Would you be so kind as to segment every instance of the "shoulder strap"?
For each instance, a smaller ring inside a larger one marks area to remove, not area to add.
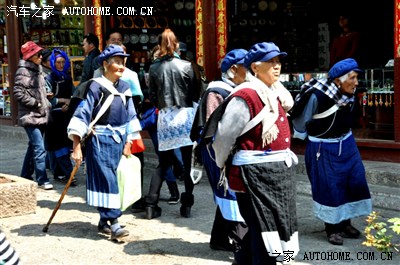
[[[116,88],[101,77],[97,77],[99,78],[94,78],[93,80],[100,84],[102,86],[106,88],[111,94],[115,96],[115,95],[120,96],[125,106],[126,104],[125,94],[118,92],[118,90]]]
[[[92,129],[95,124],[101,117],[106,111],[110,106],[114,98],[114,95],[112,94],[110,95],[109,95],[101,107],[95,118],[93,119],[89,125],[89,132]]]
[[[255,117],[248,122],[242,131],[240,135],[240,136],[244,134],[248,131],[254,127],[260,122],[261,122],[267,110],[267,109],[265,106]]]
[[[230,92],[231,90],[232,92],[233,88],[225,82],[224,81],[216,80],[218,81],[213,81],[208,84],[207,90],[215,88],[222,88]]]
[[[321,113],[313,115],[312,118],[315,119],[321,119],[331,115],[332,114],[336,112],[339,108],[339,106],[335,104],[332,107],[325,111]]]
[[[103,80],[104,79],[100,77],[98,78],[93,78],[93,80],[100,84],[100,85],[104,87],[111,93],[106,99],[96,116],[91,122],[89,125],[89,130],[87,131],[90,131],[96,123],[107,110],[109,108],[111,104],[114,99],[115,95],[119,95],[125,104],[126,104],[126,100],[124,95],[116,90],[116,88],[111,85]]]

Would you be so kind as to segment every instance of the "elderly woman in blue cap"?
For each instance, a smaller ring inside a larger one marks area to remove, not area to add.
[[[244,66],[251,72],[248,76],[251,82],[245,82],[238,86],[225,101],[227,105],[218,126],[212,146],[215,150],[216,162],[228,179],[229,188],[235,191],[240,211],[248,227],[248,233],[245,238],[251,249],[244,260],[235,260],[239,264],[274,264],[278,261],[287,260],[287,254],[291,259],[299,252],[296,211],[296,191],[294,177],[294,166],[297,162],[297,158],[290,148],[290,129],[287,117],[287,111],[293,106],[293,99],[290,93],[279,81],[281,69],[281,59],[288,54],[281,52],[275,44],[270,42],[263,42],[252,45],[244,60]]]
[[[196,113],[191,132],[191,139],[197,142],[199,151],[201,154],[201,160],[207,173],[214,196],[214,200],[217,206],[213,226],[211,231],[210,248],[217,250],[221,250],[234,251],[235,256],[239,256],[245,246],[241,246],[241,235],[247,232],[247,226],[244,222],[244,220],[240,213],[235,194],[233,191],[225,192],[223,187],[218,185],[221,169],[216,165],[212,146],[208,145],[201,139],[204,128],[211,115],[236,86],[242,84],[246,79],[247,70],[243,64],[247,51],[243,49],[234,49],[227,53],[221,63],[221,69],[222,75],[220,80],[210,82],[199,103],[199,106]],[[230,243],[231,239],[233,244]]]
[[[121,204],[116,174],[121,155],[131,155],[131,140],[138,136],[141,127],[136,115],[131,92],[128,83],[120,79],[125,69],[125,62],[124,57],[129,57],[119,45],[110,45],[98,56],[98,62],[104,69],[102,77],[93,79],[87,90],[85,98],[76,109],[68,127],[69,138],[73,140],[73,148],[72,159],[79,165],[82,161],[83,156],[81,146],[81,141],[86,138],[85,143],[85,158],[87,169],[86,183],[87,195],[87,204],[97,207],[100,215],[98,226],[99,231],[111,235],[111,241],[130,235],[128,231],[121,228],[118,219],[122,214],[120,208]],[[103,113],[98,116],[98,112]],[[94,125],[92,120],[96,121]]]
[[[358,84],[358,75],[361,71],[354,59],[349,58],[338,62],[329,70],[327,79],[312,79],[303,85],[300,92],[296,97],[296,105],[304,107],[296,108],[293,114],[294,137],[302,139],[308,139],[306,148],[305,157],[307,172],[312,188],[314,214],[325,223],[325,229],[330,243],[336,245],[343,245],[343,237],[356,238],[360,237],[360,232],[352,226],[350,220],[356,217],[367,215],[371,212],[372,204],[369,190],[366,179],[365,169],[351,130],[353,124],[354,102],[354,92]]]

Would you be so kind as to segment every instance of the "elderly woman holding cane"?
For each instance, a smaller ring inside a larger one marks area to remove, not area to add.
[[[236,264],[274,264],[278,261],[289,261],[299,252],[296,211],[296,190],[294,178],[294,166],[297,162],[297,157],[290,149],[290,128],[286,112],[293,106],[293,99],[287,89],[278,81],[281,69],[281,59],[288,54],[282,51],[272,42],[262,42],[252,46],[244,59],[244,66],[253,74],[248,76],[250,82],[245,82],[235,88],[225,100],[226,108],[219,122],[213,145],[217,164],[228,177],[229,188],[235,191],[240,212],[248,227],[248,234],[244,238],[244,243],[250,246],[250,251],[243,260],[236,260]]]
[[[83,155],[80,142],[85,138],[85,158],[87,169],[86,185],[87,189],[87,204],[97,207],[100,215],[98,226],[99,231],[111,235],[111,241],[130,235],[128,231],[122,228],[118,222],[118,218],[122,215],[120,208],[121,204],[116,174],[121,155],[131,155],[131,140],[135,138],[141,129],[135,110],[129,85],[124,81],[120,79],[125,68],[125,62],[124,57],[129,57],[119,45],[110,45],[98,56],[98,63],[104,67],[103,76],[93,79],[87,89],[85,98],[76,109],[68,127],[68,135],[73,141],[73,149],[72,158],[75,162],[81,164]]]

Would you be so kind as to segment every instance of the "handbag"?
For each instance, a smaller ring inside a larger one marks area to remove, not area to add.
[[[157,124],[158,113],[158,109],[156,107],[152,107],[144,112],[141,116],[141,118],[140,123],[143,130],[147,130],[156,126]]]
[[[138,139],[133,139],[132,141],[131,148],[131,152],[132,154],[144,152],[146,148],[145,147],[144,143],[140,134]]]
[[[121,204],[120,210],[124,211],[125,210],[141,198],[142,191],[141,190],[141,164],[139,159],[135,156],[131,155],[127,157],[123,154],[117,168],[117,179]]]

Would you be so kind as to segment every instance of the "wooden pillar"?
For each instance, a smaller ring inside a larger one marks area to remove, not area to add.
[[[394,130],[395,142],[400,142],[400,0],[395,0],[394,3],[395,7],[394,8],[395,12],[394,19],[395,17],[394,25],[395,29],[394,36],[394,102]]]
[[[22,37],[21,33],[20,20],[17,16],[13,15],[6,15],[6,35],[8,36],[7,41],[8,51],[7,55],[8,57],[9,85],[9,89],[11,97],[10,104],[11,102],[11,125],[17,125],[18,104],[13,96],[13,89],[15,81],[15,75],[19,61],[20,55],[20,48],[22,44]],[[19,5],[18,0],[6,0],[6,6],[17,6],[17,9],[19,9]]]
[[[216,11],[215,1],[196,0],[196,41],[197,43],[196,48],[201,50],[197,50],[197,54],[203,57],[197,57],[197,62],[204,67],[206,76],[208,80],[213,80],[220,75],[220,70],[218,69],[217,54],[217,46],[216,31],[215,24],[216,26],[215,9]],[[201,21],[197,20],[201,18]]]
[[[227,52],[227,9],[226,0],[216,0],[216,7],[215,11],[216,21],[216,25],[215,29],[216,31],[217,51],[217,55],[216,59],[217,63],[217,66],[220,66],[221,62],[225,56]]]
[[[92,18],[94,22],[94,26],[93,33],[98,36],[99,42],[99,49],[101,52],[103,45],[103,40],[102,21],[102,17],[99,15],[94,15]],[[99,0],[93,0],[92,5],[94,7],[101,7],[101,1]]]
[[[92,33],[94,32],[94,25],[93,16],[89,15],[85,15],[84,18],[84,30],[85,34]],[[92,5],[92,0],[84,0],[84,6],[87,7],[91,7]]]

